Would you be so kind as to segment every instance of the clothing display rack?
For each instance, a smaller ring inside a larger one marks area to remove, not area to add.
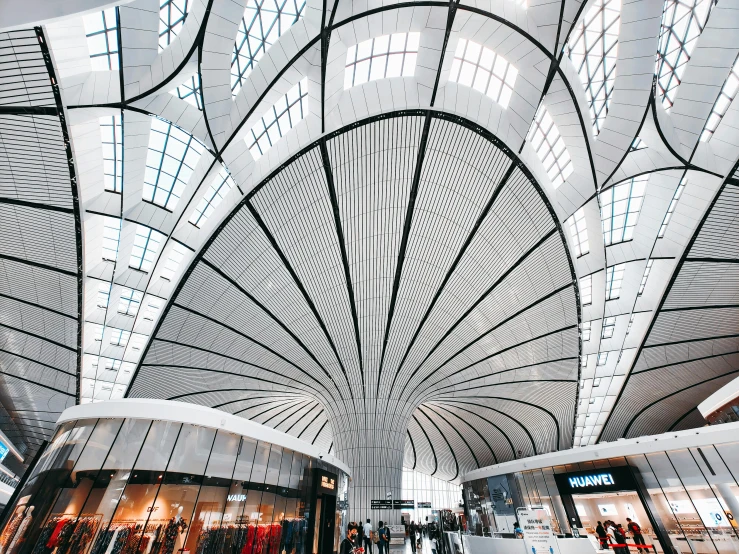
[[[83,514],[79,516],[72,514],[54,514],[46,522],[33,549],[31,554],[81,554],[86,551],[97,531],[103,514]]]
[[[202,530],[199,534],[195,554],[280,554],[283,550],[288,554],[301,554],[307,527],[307,521],[299,518],[282,520],[282,523],[260,524],[238,524],[214,525],[210,528]]]
[[[179,535],[188,526],[183,519],[178,520],[172,519],[149,520],[144,527],[142,520],[121,520],[113,522],[102,532],[98,536],[89,554],[173,554],[176,539]]]

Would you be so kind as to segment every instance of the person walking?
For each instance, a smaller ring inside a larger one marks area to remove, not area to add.
[[[645,542],[640,526],[630,518],[627,518],[627,529],[632,535],[635,545],[645,545]]]
[[[378,550],[379,554],[389,554],[390,530],[385,526],[383,521],[380,521],[378,528]]]
[[[372,554],[373,550],[373,546],[372,537],[373,530],[370,519],[368,518],[363,526],[365,551],[369,554]]]
[[[606,531],[601,521],[598,520],[596,530],[600,544],[601,550],[608,548],[608,540]]]

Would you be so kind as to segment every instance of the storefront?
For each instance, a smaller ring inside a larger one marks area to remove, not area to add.
[[[739,552],[739,530],[734,515],[739,513],[739,422],[723,425],[573,449],[505,463],[474,471],[464,477],[464,490],[470,524],[467,529],[471,534],[493,537],[513,537],[511,529],[519,509],[543,509],[551,520],[552,529],[563,539],[578,535],[592,537],[591,543],[597,549],[596,526],[608,520],[627,528],[627,518],[638,524],[648,549],[660,552],[691,554],[725,554]],[[639,550],[631,533],[626,533],[631,552]]]
[[[1,554],[214,554],[238,552],[248,554],[330,554],[338,550],[338,527],[344,514],[337,512],[337,496],[346,494],[347,468],[341,462],[298,439],[223,412],[177,402],[125,400],[72,407],[62,414],[52,441],[30,472],[0,533]]]

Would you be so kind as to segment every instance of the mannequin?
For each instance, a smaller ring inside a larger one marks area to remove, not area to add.
[[[6,547],[15,535],[22,521],[26,506],[18,506],[13,516],[0,537],[0,554],[4,553]]]
[[[179,505],[176,516],[173,517],[167,525],[165,529],[165,534],[164,543],[161,552],[164,554],[172,554],[174,550],[175,544],[179,535],[187,529],[188,525],[182,517],[183,507]]]
[[[19,541],[23,539],[26,531],[30,525],[32,520],[32,514],[34,510],[34,506],[30,506],[27,511],[26,514],[21,523],[6,552],[9,554],[13,552],[15,548]]]

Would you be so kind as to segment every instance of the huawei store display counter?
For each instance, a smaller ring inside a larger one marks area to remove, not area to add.
[[[526,548],[526,544],[523,540],[517,539],[482,537],[471,535],[462,535],[463,550],[464,554],[531,554]],[[597,550],[595,544],[589,540],[582,538],[555,538],[561,554],[596,554]]]
[[[331,554],[338,549],[338,530],[344,514],[339,507],[345,505],[348,468],[334,457],[294,437],[220,411],[180,402],[145,400],[124,400],[75,406],[62,413],[53,438],[29,472],[27,480],[21,484],[0,532],[0,553],[5,554],[194,554],[249,551],[257,554]]]
[[[521,550],[524,541],[513,539],[493,539],[496,534],[511,534],[521,509],[540,510],[556,535],[561,554],[582,554],[599,549],[596,526],[609,520],[628,530],[628,518],[641,528],[641,537],[626,532],[627,549],[633,554],[642,551],[688,554],[739,554],[739,527],[735,518],[739,511],[739,422],[596,445],[507,462],[473,471],[462,477],[470,533],[483,536],[468,538],[471,554],[478,554],[477,542],[489,554],[532,554]],[[591,539],[573,538],[578,535]]]

